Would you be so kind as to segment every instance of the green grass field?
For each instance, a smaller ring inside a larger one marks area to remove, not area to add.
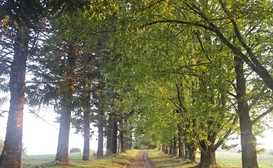
[[[54,161],[55,155],[34,155],[24,156],[22,159],[22,168],[44,168],[48,167],[53,168],[61,168],[59,167],[66,168],[121,168],[131,163],[135,156],[137,155],[138,151],[136,150],[130,150],[125,153],[120,154],[115,156],[109,156],[101,158],[102,159],[91,158],[90,161],[82,161],[82,155],[83,154],[79,153],[70,154],[70,163],[65,165],[55,162]]]
[[[149,156],[155,167],[163,167],[182,168],[188,168],[194,166],[194,164],[175,158],[177,157],[172,157],[168,155],[166,155],[157,151],[149,151]],[[219,167],[224,168],[241,168],[241,154],[237,153],[219,152],[218,152],[216,156],[217,164],[219,164]],[[273,166],[273,155],[258,155],[258,159],[259,165],[260,168],[272,168]]]
[[[225,165],[227,167],[241,167],[241,154],[239,153],[234,153],[222,152],[218,152],[217,155],[217,163],[221,165]],[[273,166],[273,155],[264,155],[260,154],[262,155],[258,155],[258,159],[259,167],[262,168],[272,168]]]
[[[82,155],[83,154],[79,153],[70,154],[70,163],[67,165],[61,165],[60,163],[54,162],[55,155],[35,155],[25,156],[21,159],[23,163],[22,168],[43,168],[47,167],[54,168],[87,168],[119,168],[124,167],[132,162],[133,158],[138,154],[138,150],[130,150],[125,153],[114,156],[104,157],[100,159],[92,158],[88,161],[81,161]],[[183,161],[174,157],[169,156],[162,153],[158,151],[152,150],[149,152],[149,156],[155,167],[163,167],[184,168],[188,168],[194,165],[194,164]],[[241,154],[237,153],[217,152],[217,162],[220,166],[218,167],[227,168],[241,168]],[[258,155],[259,167],[262,168],[269,168],[273,167],[273,155]]]

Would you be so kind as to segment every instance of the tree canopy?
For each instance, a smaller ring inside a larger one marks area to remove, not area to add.
[[[89,142],[91,123],[95,123],[99,130],[98,157],[103,154],[103,138],[107,139],[107,153],[114,154],[118,152],[117,142],[119,138],[122,153],[133,146],[138,147],[144,144],[149,147],[158,147],[167,153],[195,162],[197,148],[201,153],[199,167],[208,167],[216,164],[215,152],[231,134],[240,132],[242,149],[242,167],[258,167],[256,152],[256,135],[260,132],[264,119],[273,109],[271,101],[273,85],[272,70],[272,13],[273,1],[246,1],[212,0],[201,1],[189,0],[162,0],[152,1],[148,0],[120,1],[78,1],[7,1],[1,2],[0,17],[1,21],[0,66],[0,91],[10,91],[11,97],[9,115],[18,120],[9,120],[11,126],[17,122],[22,123],[24,97],[30,106],[53,105],[55,110],[60,116],[59,120],[60,124],[59,143],[55,161],[68,162],[68,151],[69,131],[71,122],[79,131],[84,131],[85,142]],[[18,140],[6,138],[4,149],[0,161],[0,165],[11,165],[18,167],[20,160],[22,130],[11,127],[8,131],[7,135],[17,132]],[[85,143],[84,161],[89,159],[89,144]],[[34,77],[25,84],[26,69]],[[5,150],[15,159],[6,159]],[[18,145],[13,149],[8,146],[9,142]],[[6,98],[0,97],[0,105]]]

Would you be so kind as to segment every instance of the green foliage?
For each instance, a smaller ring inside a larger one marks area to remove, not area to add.
[[[137,136],[134,140],[133,144],[134,144],[133,148],[136,149],[154,149],[158,146],[157,145],[154,141],[154,140],[155,139],[148,136],[141,135]]]
[[[80,148],[77,148],[75,147],[70,149],[70,153],[80,153],[81,152]]]
[[[215,132],[219,133],[218,140],[222,137],[229,128],[238,129],[232,122],[236,112],[235,103],[235,78],[233,57],[235,52],[231,46],[231,44],[244,52],[248,52],[236,33],[231,20],[236,17],[237,26],[241,30],[242,36],[263,66],[270,67],[271,53],[265,54],[268,50],[262,47],[258,36],[266,39],[270,21],[264,23],[260,20],[266,20],[272,2],[249,2],[235,3],[228,1],[223,4],[219,2],[179,1],[173,1],[166,3],[162,1],[155,2],[147,1],[133,1],[126,10],[121,10],[119,14],[123,16],[118,24],[120,28],[111,40],[112,62],[110,70],[110,78],[120,94],[123,92],[121,88],[135,92],[139,99],[135,105],[140,112],[137,117],[142,122],[137,131],[141,132],[145,129],[147,134],[157,134],[169,139],[175,128],[168,120],[168,118],[175,123],[179,121],[179,117],[172,114],[176,108],[182,110],[181,119],[185,131],[189,134],[189,138],[196,141],[205,140],[210,144],[207,139],[209,134]],[[260,110],[267,106],[262,102],[268,102],[265,97],[260,100],[260,95],[266,95],[270,98],[271,91],[267,92],[268,87],[263,91],[265,81],[253,80],[252,78],[258,79],[256,75],[251,73],[251,70],[246,68],[246,73],[250,73],[247,77],[253,81],[248,83],[249,93],[248,100],[252,102],[251,108],[258,109],[252,111],[253,119],[261,114]],[[178,104],[176,97],[175,84],[179,84],[183,89],[183,107]],[[169,134],[163,135],[155,130],[161,130],[165,124],[170,126],[166,129]],[[164,110],[168,103],[176,105]],[[192,120],[196,121],[194,125],[187,124]],[[260,9],[253,12],[248,9],[255,9]],[[165,120],[159,120],[162,115]],[[161,125],[156,128],[152,125]],[[225,6],[229,12],[225,12]],[[254,16],[249,19],[249,15]],[[247,62],[248,66],[253,67]],[[267,68],[268,72],[272,70]]]
[[[229,120],[232,115],[227,113],[231,110],[229,102],[231,100],[228,96],[228,92],[233,91],[229,81],[234,80],[234,72],[230,71],[233,67],[231,55],[220,45],[218,40],[211,34],[196,30],[189,30],[182,26],[181,27],[174,24],[157,24],[139,29],[134,29],[133,23],[127,25],[130,33],[120,32],[120,36],[114,39],[113,48],[113,62],[116,68],[113,75],[113,80],[117,81],[117,86],[123,88],[129,85],[132,91],[137,92],[139,99],[135,106],[137,106],[140,112],[138,115],[139,123],[137,127],[136,132],[152,135],[164,142],[168,142],[177,133],[176,128],[179,121],[184,124],[184,130],[188,135],[190,139],[196,142],[200,140],[205,139],[208,132],[213,130],[222,131],[216,129],[222,128],[219,124]],[[175,8],[168,8],[166,4],[160,7],[159,3],[147,3],[155,9],[167,7],[161,10],[151,10],[149,12],[166,17],[175,17],[175,14],[168,15],[164,10],[175,10]],[[180,106],[177,97],[175,84],[181,84],[184,91],[183,93],[184,101],[183,107]],[[146,13],[141,13],[144,15],[133,15],[131,19],[141,18],[139,22],[156,19]],[[181,114],[173,113],[177,108],[185,110]],[[188,123],[193,120],[197,120],[194,126]],[[135,12],[133,11],[128,11],[129,15]],[[225,126],[225,131],[230,126]]]
[[[232,122],[236,114],[236,93],[233,55],[241,57],[246,61],[245,70],[248,88],[246,99],[250,104],[252,121],[258,118],[265,109],[272,106],[272,91],[265,79],[271,79],[271,77],[261,75],[260,70],[264,68],[263,74],[272,74],[272,43],[271,32],[273,3],[269,1],[259,2],[249,1],[226,1],[222,5],[220,1],[180,1],[176,0],[166,1],[142,1],[138,0],[130,2],[125,1],[117,2],[111,0],[99,2],[87,1],[83,6],[72,11],[67,10],[59,17],[50,20],[50,31],[39,57],[33,62],[34,85],[28,85],[28,100],[30,105],[54,104],[56,112],[60,110],[64,98],[70,85],[68,81],[72,80],[74,85],[73,106],[76,113],[74,123],[80,130],[81,113],[85,108],[84,100],[87,92],[93,95],[93,100],[92,104],[98,107],[103,105],[106,110],[121,116],[126,115],[131,116],[121,129],[135,134],[138,139],[151,139],[153,146],[162,143],[168,143],[177,133],[177,125],[181,124],[183,128],[183,135],[188,142],[196,143],[203,141],[208,145],[213,144],[210,135],[217,134],[216,140],[220,140],[230,128],[237,130],[237,125]],[[75,76],[70,76],[68,55],[70,44],[75,48],[77,57],[76,61]],[[253,130],[258,134],[262,132],[264,123],[261,119]],[[68,6],[64,6],[64,9],[73,9],[73,3]]]

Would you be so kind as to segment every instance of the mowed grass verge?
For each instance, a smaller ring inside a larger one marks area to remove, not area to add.
[[[152,150],[148,152],[148,155],[151,161],[152,161],[155,168],[163,167],[174,168],[189,168],[194,166],[197,164],[191,163],[188,161],[184,161],[175,157],[170,156],[158,151]],[[219,152],[216,154],[218,166],[216,167],[223,168],[241,168],[241,154],[237,153]],[[273,167],[273,155],[258,155],[258,159],[259,165],[260,168],[269,168]]]
[[[99,159],[94,158],[90,158],[90,161],[82,161],[82,154],[80,153],[76,153],[70,154],[70,163],[68,164],[62,164],[54,161],[55,155],[34,155],[24,156],[22,159],[22,168],[47,168],[45,167],[54,168],[61,168],[59,167],[66,168],[121,168],[126,166],[126,165],[131,163],[136,156],[139,151],[140,150],[128,150],[127,152],[116,155],[110,156],[105,156]]]

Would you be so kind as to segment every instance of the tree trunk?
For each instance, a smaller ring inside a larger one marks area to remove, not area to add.
[[[104,110],[101,103],[103,102],[99,102],[99,107],[98,111],[99,109],[98,113],[99,111],[98,118],[98,144],[97,157],[102,157],[103,155],[103,143],[104,139],[103,134],[104,134],[103,130],[104,124],[103,125],[104,121]]]
[[[15,38],[14,47],[14,59],[11,65],[10,78],[9,86],[10,88],[10,103],[8,120],[7,124],[6,135],[3,150],[0,159],[0,168],[20,168],[21,166],[22,139],[23,121],[24,100],[25,90],[25,83],[26,65],[28,50],[28,31],[22,28],[18,30]]]
[[[252,122],[250,118],[248,104],[246,98],[246,81],[244,75],[243,63],[242,59],[238,57],[234,57],[234,58],[236,65],[235,67],[236,77],[237,95],[238,111],[240,123],[241,138],[242,154],[242,164],[243,168],[258,168],[257,158],[256,145],[256,139],[252,131]]]
[[[68,151],[69,145],[69,137],[70,129],[71,117],[71,113],[73,108],[72,106],[73,102],[74,82],[75,75],[76,55],[76,51],[74,48],[73,43],[69,43],[68,48],[68,69],[67,76],[64,76],[64,79],[68,81],[64,81],[65,85],[64,87],[67,89],[64,93],[62,103],[62,110],[60,118],[60,123],[58,141],[57,153],[56,154],[55,160],[61,162],[68,163],[69,161],[69,155]]]
[[[243,168],[258,168],[257,158],[256,145],[256,139],[253,133],[252,132],[252,123],[250,119],[249,115],[241,115],[240,118],[240,125],[241,137],[242,155],[242,164]]]
[[[163,143],[161,146],[161,152],[165,153],[165,145]]]
[[[167,154],[168,153],[168,149],[167,145],[164,145],[163,152],[164,150],[164,154]]]
[[[201,155],[199,167],[202,168],[214,167],[216,164],[216,158],[215,151],[211,150],[211,148],[206,151],[201,151]]]
[[[117,146],[118,134],[117,136],[118,132],[118,129],[117,118],[116,114],[114,114],[113,119],[113,124],[112,139],[113,140],[112,147],[112,154],[117,154],[117,150],[118,144]]]
[[[176,136],[174,136],[173,141],[173,147],[172,152],[172,156],[177,156],[177,143]]]
[[[196,151],[197,149],[195,145],[193,144],[195,143],[189,143],[187,146],[187,157],[190,161],[194,162],[198,161],[196,159]]]
[[[90,158],[90,129],[91,111],[91,97],[90,99],[91,91],[91,86],[87,81],[86,84],[84,87],[85,96],[84,101],[84,109],[85,109],[83,118],[84,126],[84,143],[83,152],[83,156],[82,160],[88,161]]]
[[[128,149],[132,149],[133,147],[133,135],[134,134],[130,133],[129,138]]]
[[[86,111],[85,113],[84,111],[84,120],[83,118],[84,122],[84,140],[83,155],[83,160],[88,161],[90,157],[90,113],[91,115],[90,111]]]
[[[111,113],[110,113],[108,118],[107,127],[107,140],[106,151],[106,155],[111,155],[112,153],[112,149],[111,151],[113,144],[113,138],[112,140],[113,136],[112,138],[113,130],[113,117]]]
[[[69,110],[67,111],[65,113],[65,111],[61,113],[60,120],[60,124],[58,140],[58,144],[57,151],[55,159],[55,161],[63,162],[64,163],[68,163],[69,161],[69,155],[68,151],[69,145],[69,135],[70,129],[71,115],[71,111]]]
[[[196,154],[197,148],[195,143],[193,142],[187,142],[186,137],[185,140],[184,139],[186,146],[186,159],[188,159],[193,162],[196,162]],[[193,129],[193,131],[196,124],[196,119],[193,119],[191,120],[192,126],[188,124],[187,124],[186,128],[188,128],[193,127],[190,129]],[[195,131],[191,133],[185,136],[196,136],[196,135]]]
[[[171,139],[169,149],[169,153],[167,154],[172,155],[173,151],[173,141]]]
[[[125,144],[124,132],[125,133],[123,126],[123,124],[124,120],[122,115],[119,123],[120,127],[119,131],[120,147],[121,152],[125,152],[126,151]]]
[[[180,124],[182,123],[178,124],[178,154],[179,158],[185,159],[185,149],[184,145],[183,141],[184,143],[183,139],[182,128],[182,124]]]
[[[205,142],[204,140],[200,142],[200,145],[201,149],[200,147],[201,153],[200,162],[198,167],[201,168],[214,167],[216,164],[216,157],[215,153],[214,144],[215,141],[209,143],[212,143],[208,145],[206,141]]]

